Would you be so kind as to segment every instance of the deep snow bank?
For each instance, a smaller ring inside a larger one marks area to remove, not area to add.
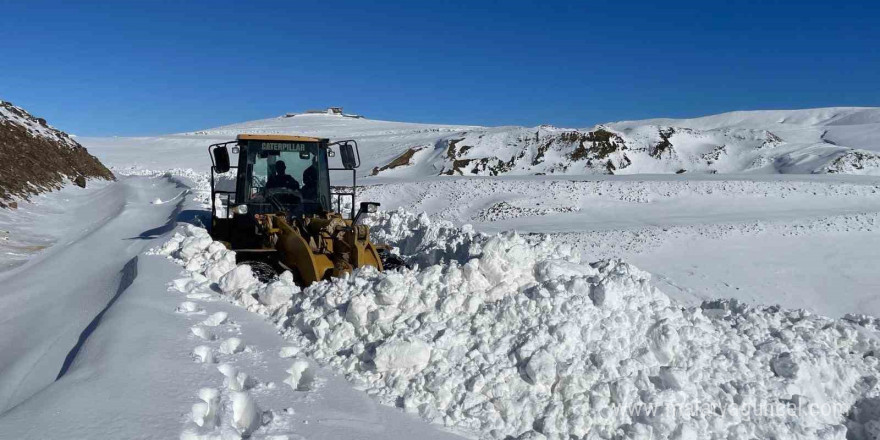
[[[246,266],[235,268],[233,253],[211,240],[203,229],[192,227],[176,235],[157,252],[176,258],[192,275],[177,282],[176,289],[186,291],[214,283],[230,298],[252,310],[272,317],[288,337],[300,340],[313,358],[336,367],[361,388],[385,402],[419,414],[430,421],[470,432],[482,438],[847,438],[878,434],[878,320],[861,317],[835,321],[800,311],[746,307],[734,302],[719,301],[685,309],[649,285],[647,274],[620,260],[592,262],[549,239],[533,244],[516,235],[486,236],[397,210],[372,219],[375,235],[397,246],[404,254],[419,253],[423,267],[384,274],[368,268],[351,276],[317,284],[300,292],[288,274],[267,285],[258,283]]]

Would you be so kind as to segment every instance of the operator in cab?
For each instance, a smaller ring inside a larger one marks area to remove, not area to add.
[[[293,190],[300,190],[300,184],[291,176],[286,173],[286,164],[280,160],[275,163],[275,173],[269,176],[267,180],[266,187],[267,189],[276,188],[287,188]]]
[[[303,182],[302,193],[305,198],[312,201],[317,200],[318,192],[318,171],[315,165],[311,165],[303,172]]]

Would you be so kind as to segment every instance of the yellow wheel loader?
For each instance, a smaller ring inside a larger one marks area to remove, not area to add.
[[[241,134],[235,140],[208,146],[211,159],[211,195],[212,207],[211,236],[236,252],[238,262],[250,264],[256,275],[264,280],[279,272],[290,270],[298,284],[306,286],[318,281],[341,275],[361,266],[372,266],[381,271],[386,267],[401,265],[402,261],[388,253],[387,248],[370,242],[369,226],[357,224],[361,214],[377,211],[378,203],[363,202],[355,213],[356,169],[360,164],[357,142],[349,140],[330,143],[329,139],[300,136]],[[341,190],[333,190],[330,185],[330,171],[351,172],[351,186]],[[335,149],[339,150],[342,168],[330,168],[328,157],[335,157]],[[347,217],[342,214],[342,201],[350,199],[350,211]],[[231,166],[229,148],[238,155],[237,166]]]

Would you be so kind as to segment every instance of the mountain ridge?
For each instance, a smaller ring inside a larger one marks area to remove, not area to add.
[[[563,128],[546,125],[533,127],[430,124],[347,118],[335,115],[311,114],[248,121],[202,130],[158,137],[117,139],[91,138],[82,141],[113,153],[122,152],[117,146],[135,144],[178,155],[184,154],[194,168],[203,168],[206,161],[204,149],[209,143],[233,139],[238,133],[295,134],[359,141],[363,165],[358,175],[397,179],[445,175],[491,176],[496,175],[543,175],[674,173],[806,173],[880,174],[880,107],[830,107],[814,109],[739,111],[688,119],[660,118],[599,124],[589,128]],[[159,157],[151,167],[173,162]],[[173,166],[180,167],[182,160],[174,160]]]
[[[112,173],[95,157],[89,154],[87,150],[69,135],[49,125],[44,119],[35,117],[23,109],[0,99],[0,207],[15,206],[15,199],[25,199],[39,193],[59,189],[67,180],[84,187],[87,178],[114,179]]]

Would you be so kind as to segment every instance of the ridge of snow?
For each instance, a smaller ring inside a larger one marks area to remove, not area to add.
[[[403,253],[416,251],[444,264],[425,262],[412,270],[380,273],[370,267],[299,291],[288,274],[269,284],[253,283],[251,275],[234,267],[234,254],[208,238],[205,229],[189,226],[157,251],[176,260],[192,274],[184,289],[191,292],[219,281],[229,300],[269,317],[310,356],[341,371],[360,388],[381,401],[420,415],[425,419],[484,438],[706,438],[751,437],[842,439],[850,435],[876,435],[880,426],[877,409],[880,401],[878,319],[853,315],[838,321],[799,310],[750,307],[734,301],[714,301],[684,308],[650,285],[648,275],[623,261],[613,259],[591,263],[567,245],[545,239],[533,244],[514,234],[487,236],[403,211],[383,212],[369,219],[374,231]],[[292,301],[265,301],[269,290]]]

